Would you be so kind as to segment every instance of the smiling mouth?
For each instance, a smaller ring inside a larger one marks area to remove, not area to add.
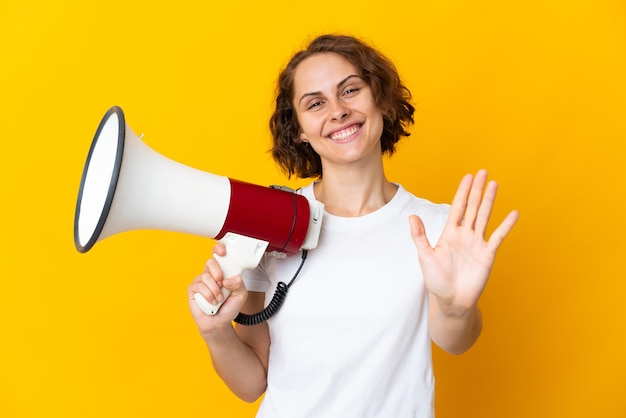
[[[357,131],[358,132],[361,126],[360,124],[356,124],[349,127],[345,129],[331,133],[329,136],[329,138],[335,141],[339,141],[347,139],[354,135]]]

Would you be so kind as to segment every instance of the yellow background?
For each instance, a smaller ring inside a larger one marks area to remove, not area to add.
[[[325,32],[345,32],[366,38],[395,61],[414,96],[417,112],[413,135],[387,164],[389,177],[415,193],[435,201],[450,201],[461,175],[485,166],[502,185],[494,217],[499,220],[513,207],[522,212],[519,223],[502,248],[491,281],[482,300],[486,330],[472,351],[457,358],[435,350],[438,417],[626,417],[625,211],[626,71],[626,3],[620,0],[430,1],[186,1],[45,1],[3,0],[0,4],[0,199],[0,417],[252,417],[256,407],[236,400],[213,373],[206,350],[188,313],[185,290],[211,252],[211,240],[168,232],[133,232],[106,239],[86,255],[75,252],[72,235],[75,200],[86,153],[100,118],[111,105],[121,105],[131,126],[155,150],[186,165],[258,184],[301,184],[285,180],[265,151],[270,144],[267,126],[276,74],[293,52],[314,36]],[[392,286],[375,298],[394,298]]]

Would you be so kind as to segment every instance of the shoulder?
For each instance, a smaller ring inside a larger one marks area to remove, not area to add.
[[[398,193],[398,197],[402,202],[402,218],[406,219],[411,215],[415,215],[419,216],[425,226],[427,235],[431,243],[437,242],[446,224],[450,210],[450,205],[445,203],[435,203],[427,199],[419,197],[406,190],[403,186],[399,185]]]
[[[412,211],[421,216],[438,217],[442,216],[446,218],[450,209],[450,205],[446,203],[435,203],[427,199],[417,196],[405,189],[402,185],[398,184],[397,198],[401,203],[405,210]]]

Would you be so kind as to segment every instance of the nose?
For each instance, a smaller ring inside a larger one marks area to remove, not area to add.
[[[331,110],[330,115],[332,120],[342,120],[349,115],[350,112],[348,107],[340,100],[334,100],[331,104]]]

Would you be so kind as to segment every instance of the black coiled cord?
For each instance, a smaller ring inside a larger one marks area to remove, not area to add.
[[[251,315],[240,313],[237,316],[234,321],[239,324],[249,326],[261,324],[273,316],[282,306],[286,297],[289,286],[283,282],[278,282],[275,292],[271,301],[262,311]]]
[[[279,311],[283,304],[290,286],[292,285],[302,268],[307,256],[307,250],[302,250],[302,260],[296,272],[290,282],[287,284],[278,281],[276,289],[271,301],[269,303],[262,311],[251,315],[240,313],[237,316],[234,320],[236,323],[247,326],[251,326],[260,324],[266,321]]]

